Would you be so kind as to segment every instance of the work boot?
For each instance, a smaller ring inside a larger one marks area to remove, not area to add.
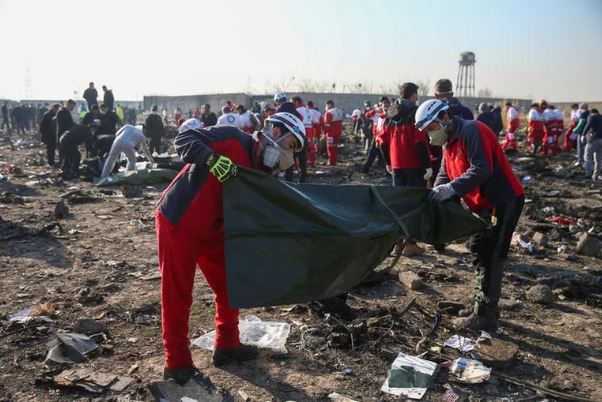
[[[410,257],[419,255],[423,255],[426,251],[421,247],[414,243],[407,243],[407,241],[403,250],[402,255],[406,257]]]
[[[197,368],[193,365],[179,368],[170,368],[166,367],[164,368],[163,379],[165,381],[174,381],[180,385],[183,385],[196,375],[200,374]]]
[[[243,361],[252,360],[258,357],[258,352],[257,348],[250,346],[241,344],[240,346],[236,348],[224,349],[216,348],[212,355],[212,361],[213,365],[217,367],[236,362],[239,363]]]
[[[482,308],[474,308],[471,313],[467,316],[454,319],[451,323],[458,329],[470,329],[475,331],[482,330],[493,332],[498,329],[499,310],[498,308],[488,307]],[[462,311],[457,314],[460,315]]]

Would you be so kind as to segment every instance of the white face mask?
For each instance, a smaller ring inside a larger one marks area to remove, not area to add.
[[[263,151],[263,163],[265,167],[275,170],[284,171],[294,165],[294,156],[293,151],[282,148],[279,144],[280,141],[276,141],[271,137],[271,130],[264,133],[264,136],[267,141]],[[278,140],[283,140],[286,136],[284,136]]]
[[[430,143],[435,146],[442,146],[447,140],[448,136],[446,130],[446,124],[443,122],[439,120],[436,121],[440,124],[440,129],[427,132],[430,139]]]

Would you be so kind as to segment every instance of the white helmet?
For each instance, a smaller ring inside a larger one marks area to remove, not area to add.
[[[305,128],[301,120],[296,116],[290,113],[286,112],[280,112],[270,116],[266,120],[266,122],[277,123],[284,125],[292,135],[294,135],[300,144],[296,151],[300,151],[303,147],[305,143]]]
[[[276,92],[273,99],[274,102],[278,102],[278,101],[282,100],[286,101],[288,99],[286,94],[283,92]]]
[[[436,119],[440,112],[447,110],[449,107],[447,103],[443,101],[436,99],[432,99],[424,102],[419,106],[415,114],[415,125],[420,131],[427,127],[430,123]]]
[[[185,121],[182,124],[178,129],[178,133],[180,134],[189,130],[191,130],[200,129],[204,127],[204,125],[199,119],[195,118],[190,118]]]

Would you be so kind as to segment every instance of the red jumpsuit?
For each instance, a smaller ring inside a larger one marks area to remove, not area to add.
[[[192,360],[189,345],[189,317],[196,266],[200,268],[208,284],[215,294],[216,326],[215,348],[222,349],[235,348],[240,345],[238,327],[238,310],[229,308],[225,272],[222,184],[208,170],[205,164],[207,158],[214,152],[228,157],[237,165],[252,168],[258,164],[251,160],[256,142],[248,135],[234,127],[220,126],[206,129],[190,130],[178,135],[175,140],[176,150],[187,164],[165,190],[159,200],[156,215],[156,226],[161,277],[162,331],[166,368],[177,368],[191,366]]]
[[[339,139],[342,133],[342,112],[338,107],[334,107],[326,111],[324,122],[324,131],[327,141],[328,164],[332,166],[336,165],[338,151],[337,147]]]
[[[544,135],[542,149],[542,153],[545,157],[549,151],[552,155],[556,155],[560,150],[558,143],[562,129],[563,122],[561,118],[560,122],[555,109],[548,109],[543,112],[545,134]]]
[[[308,153],[307,160],[308,164],[312,166],[315,165],[316,157],[316,150],[315,145],[313,140],[314,134],[313,121],[314,115],[311,109],[307,108],[302,102],[296,109],[299,114],[303,123],[305,130],[306,137],[308,140],[308,145],[307,149]]]
[[[322,133],[322,128],[324,123],[324,119],[322,114],[318,110],[314,109],[308,109],[312,115],[313,128],[312,133],[312,137],[307,136],[309,143],[309,150],[313,149],[313,153],[310,151],[308,158],[308,163],[313,166],[316,163],[317,155],[319,151],[320,138]]]
[[[501,146],[503,150],[508,150],[517,151],[516,131],[518,130],[520,124],[519,115],[517,110],[514,106],[510,106],[507,112],[508,129],[504,140]]]
[[[578,120],[577,115],[575,109],[571,113],[571,118],[570,125],[564,133],[563,140],[563,151],[569,151],[576,147],[576,135],[572,133],[573,129],[577,126]]]
[[[542,114],[535,108],[531,108],[528,115],[528,131],[527,138],[529,145],[529,152],[536,152],[539,147],[541,146],[545,132],[545,128]]]

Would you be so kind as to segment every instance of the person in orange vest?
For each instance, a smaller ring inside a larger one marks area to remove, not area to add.
[[[332,100],[328,100],[326,103],[326,110],[324,120],[324,131],[327,142],[328,166],[335,166],[337,162],[338,148],[338,144],[342,131],[342,126],[343,114],[340,108],[336,107]]]
[[[519,114],[518,110],[513,106],[511,102],[506,103],[508,129],[506,133],[505,138],[501,146],[504,151],[509,152],[516,152],[517,148],[516,133],[520,125]]]

